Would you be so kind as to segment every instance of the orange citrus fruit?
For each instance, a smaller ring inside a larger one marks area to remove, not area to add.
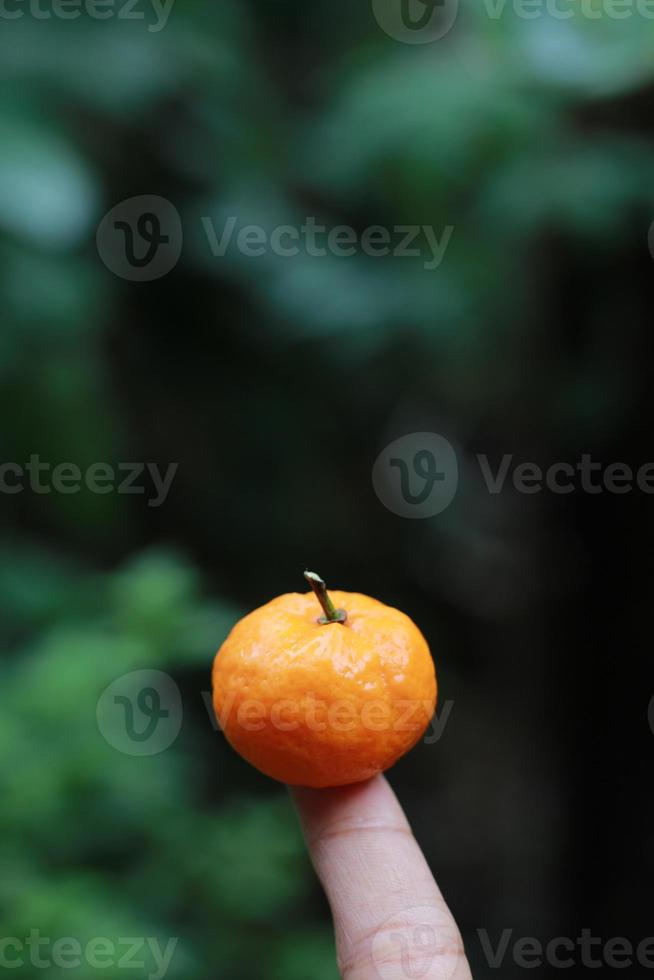
[[[215,657],[212,677],[214,710],[224,734],[236,751],[265,774],[289,784],[316,787],[338,786],[365,780],[390,767],[420,739],[435,709],[437,687],[434,666],[426,641],[411,619],[400,611],[366,595],[335,591],[330,596],[319,576],[305,572],[314,592],[283,594],[238,621]]]

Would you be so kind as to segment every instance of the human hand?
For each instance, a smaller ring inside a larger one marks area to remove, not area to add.
[[[472,980],[458,929],[418,845],[396,796],[382,775],[367,782],[331,789],[295,788],[291,790],[316,872],[324,887],[333,914],[339,968],[343,980]]]

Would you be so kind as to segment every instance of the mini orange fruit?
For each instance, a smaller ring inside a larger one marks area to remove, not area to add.
[[[339,786],[364,780],[390,767],[419,740],[433,715],[437,691],[434,665],[425,638],[407,615],[366,595],[338,591],[328,594],[324,583],[316,574],[304,573],[314,592],[283,594],[243,618],[233,629],[215,657],[212,676],[214,709],[219,723],[232,747],[260,771],[287,784],[315,787]]]

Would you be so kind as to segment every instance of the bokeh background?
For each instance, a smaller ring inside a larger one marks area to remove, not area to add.
[[[636,466],[653,459],[651,263],[647,232],[654,217],[654,37],[649,19],[519,19],[510,8],[494,20],[481,3],[463,7],[451,31],[434,44],[405,45],[382,31],[369,4],[340,0],[176,0],[164,30],[151,31],[153,12],[143,3],[144,20],[41,19],[27,9],[0,29],[0,344],[2,461],[137,462],[178,463],[173,487],[162,507],[128,494],[2,494],[0,749],[0,935],[127,936],[180,937],[169,980],[334,980],[337,976],[328,910],[309,866],[286,791],[242,763],[213,728],[204,700],[213,653],[240,614],[284,591],[302,590],[301,570],[314,566],[334,587],[368,592],[409,612],[429,639],[450,713],[442,738],[405,758],[390,775],[466,938],[475,978],[497,976],[482,954],[477,929],[522,936],[625,936],[635,943],[651,933],[652,807],[649,663],[654,499],[644,494],[488,494],[474,454],[541,463],[592,458]],[[443,263],[431,272],[410,258],[211,255],[201,217],[229,217],[273,227],[314,217],[331,227],[421,223],[455,228]],[[392,439],[420,430],[443,433],[456,447],[461,468],[459,492],[448,510],[430,520],[402,520],[382,505],[370,483],[373,460]],[[177,267],[156,281],[135,284],[112,274],[99,257],[94,237],[103,214],[124,199],[147,193],[167,198],[181,214],[185,240]],[[180,735],[168,750],[143,758],[115,750],[97,728],[95,703],[114,678],[143,667],[168,671],[181,690],[184,715]],[[50,976],[97,976],[85,965]],[[501,976],[524,975],[507,954]],[[15,976],[43,974],[27,961]]]

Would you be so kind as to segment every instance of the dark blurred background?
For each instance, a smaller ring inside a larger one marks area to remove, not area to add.
[[[0,24],[0,342],[2,462],[117,466],[136,461],[178,465],[169,494],[156,508],[147,494],[3,492],[0,857],[1,937],[155,937],[180,939],[166,976],[174,980],[332,980],[337,977],[328,909],[312,874],[285,790],[239,760],[212,725],[204,701],[213,654],[238,616],[281,592],[303,590],[302,570],[314,566],[334,588],[370,593],[412,615],[430,642],[449,715],[441,740],[413,751],[389,775],[467,940],[474,977],[497,976],[484,957],[477,930],[486,928],[494,947],[508,928],[514,937],[626,937],[635,945],[654,931],[651,913],[653,735],[648,720],[654,498],[636,489],[623,494],[487,492],[475,459],[576,463],[583,453],[636,468],[654,459],[650,225],[654,217],[654,33],[646,18],[521,18],[509,6],[495,19],[481,3],[462,8],[450,31],[433,43],[407,44],[383,31],[370,4],[333,0],[176,0],[164,27],[143,0],[143,19],[38,17],[33,8]],[[221,229],[228,216],[269,228],[314,218],[328,227],[421,224],[454,229],[441,265],[426,271],[421,257],[324,256],[212,255],[202,217]],[[440,432],[455,446],[461,473],[452,506],[434,517],[416,521],[394,515],[372,490],[372,463],[392,440],[413,432]],[[111,681],[142,668],[167,671],[181,690],[184,722],[167,750],[141,757],[110,746],[96,722],[96,703]],[[96,232],[104,214],[128,198],[162,196],[178,211],[183,229],[180,258],[167,274],[139,283],[112,272]],[[102,975],[84,962],[77,970],[50,967],[52,977]],[[501,976],[523,976],[508,952]],[[43,973],[26,959],[17,977]]]

